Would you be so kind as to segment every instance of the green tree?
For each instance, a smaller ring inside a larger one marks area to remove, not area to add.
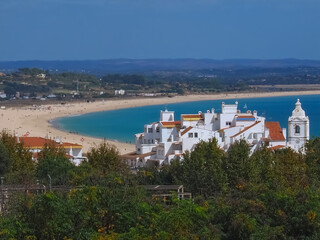
[[[125,162],[121,159],[120,154],[118,150],[115,146],[105,142],[104,142],[94,148],[91,148],[87,154],[89,164],[93,166],[97,170],[101,171],[102,174],[106,174],[111,172],[122,173],[126,173],[128,172],[128,168]]]
[[[242,188],[243,184],[247,182],[249,179],[250,171],[252,168],[250,165],[250,159],[249,155],[250,153],[250,149],[248,145],[245,140],[236,141],[236,142],[230,146],[227,152],[226,158],[224,158],[224,164],[225,170],[227,174],[229,183],[231,187],[238,187]]]
[[[0,176],[2,176],[8,172],[10,165],[10,161],[9,154],[7,149],[1,141],[0,144]]]
[[[298,191],[305,188],[305,187],[309,186],[308,178],[306,174],[307,170],[307,165],[305,161],[305,157],[301,153],[297,153],[293,150],[289,148],[281,149],[276,151],[274,155],[274,162],[273,167],[274,175],[273,186],[275,189],[282,190]]]
[[[72,174],[75,168],[75,166],[66,156],[64,149],[56,147],[53,145],[46,145],[43,149],[39,154],[38,161],[36,169],[36,175],[38,179],[45,183],[49,184],[49,175],[51,178],[53,185],[62,185],[69,184],[72,177]]]
[[[7,181],[11,183],[29,184],[34,181],[35,173],[35,163],[32,159],[32,153],[26,148],[23,145],[18,139],[7,132],[3,131],[0,135],[0,141],[4,146],[7,150],[7,153],[9,157],[10,161],[9,167],[6,175],[5,176]]]
[[[261,148],[254,152],[250,158],[250,172],[248,173],[249,181],[253,184],[265,184],[269,185],[269,184],[272,179],[274,175],[273,166],[274,161],[273,157],[274,155],[272,151],[265,146],[261,147]]]
[[[206,197],[211,196],[215,192],[220,191],[224,191],[226,187],[227,180],[225,172],[222,165],[222,159],[224,154],[223,150],[218,147],[216,139],[211,139],[207,142],[201,141],[191,153],[186,152],[183,162],[183,183],[185,183],[187,188],[194,194],[196,195],[200,194]]]
[[[311,180],[313,184],[315,184],[319,185],[320,183],[320,139],[318,136],[317,138],[311,139],[308,142],[305,147],[306,147],[306,163],[308,166],[307,170],[307,174]]]

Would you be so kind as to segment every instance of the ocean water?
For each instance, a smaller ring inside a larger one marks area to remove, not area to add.
[[[205,112],[214,108],[216,112],[221,112],[221,102],[228,104],[238,101],[238,109],[244,112],[247,110],[243,107],[246,105],[248,110],[257,110],[259,116],[265,116],[267,121],[279,121],[282,128],[287,128],[288,117],[292,114],[298,97],[310,121],[310,136],[320,136],[320,95],[305,95],[303,96],[291,96],[279,97],[257,98],[239,99],[217,100],[190,102],[161,105],[157,105],[140,107],[93,113],[76,116],[66,117],[54,120],[54,126],[65,131],[76,132],[82,135],[104,138],[115,140],[122,142],[134,143],[134,134],[143,132],[144,124],[155,122],[159,121],[160,115],[160,111],[166,108],[170,111],[175,111],[175,120],[180,120],[180,114],[195,114],[199,111]]]

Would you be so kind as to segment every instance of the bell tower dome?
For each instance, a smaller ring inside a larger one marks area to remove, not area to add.
[[[292,116],[289,117],[288,122],[288,145],[292,148],[297,151],[300,150],[304,151],[304,146],[310,136],[309,129],[309,120],[308,116],[305,115],[305,111],[302,109],[301,104],[299,99],[297,99],[296,106],[294,110],[292,112]]]

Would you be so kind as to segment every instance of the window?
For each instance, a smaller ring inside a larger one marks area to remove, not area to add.
[[[153,133],[153,129],[152,128],[148,128],[148,133]]]
[[[295,133],[299,134],[300,132],[300,126],[296,125],[295,128]]]
[[[227,122],[226,123],[227,126],[231,126],[231,122],[229,121]]]
[[[194,137],[197,138],[198,138],[198,133],[194,133]]]
[[[160,132],[160,128],[158,126],[156,129],[157,134],[158,133]]]
[[[189,138],[193,138],[193,133],[189,133],[188,136]]]

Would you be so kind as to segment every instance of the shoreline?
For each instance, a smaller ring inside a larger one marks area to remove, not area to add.
[[[92,147],[101,143],[105,139],[86,136],[57,129],[52,123],[55,119],[75,115],[81,115],[89,113],[145,106],[167,104],[173,103],[190,102],[210,100],[239,99],[248,98],[279,97],[284,96],[307,95],[320,95],[320,90],[314,90],[312,91],[273,92],[251,93],[227,93],[207,95],[194,95],[169,97],[153,98],[122,99],[118,100],[105,100],[86,103],[88,102],[67,103],[63,105],[59,104],[53,104],[34,106],[14,107],[10,107],[5,110],[0,110],[0,118],[2,129],[5,129],[15,135],[22,136],[29,132],[29,136],[54,138],[59,137],[62,141],[67,142],[75,143],[83,145],[83,152],[85,153]],[[135,150],[135,145],[107,139],[105,141],[114,145],[118,148],[121,154],[131,152]]]

